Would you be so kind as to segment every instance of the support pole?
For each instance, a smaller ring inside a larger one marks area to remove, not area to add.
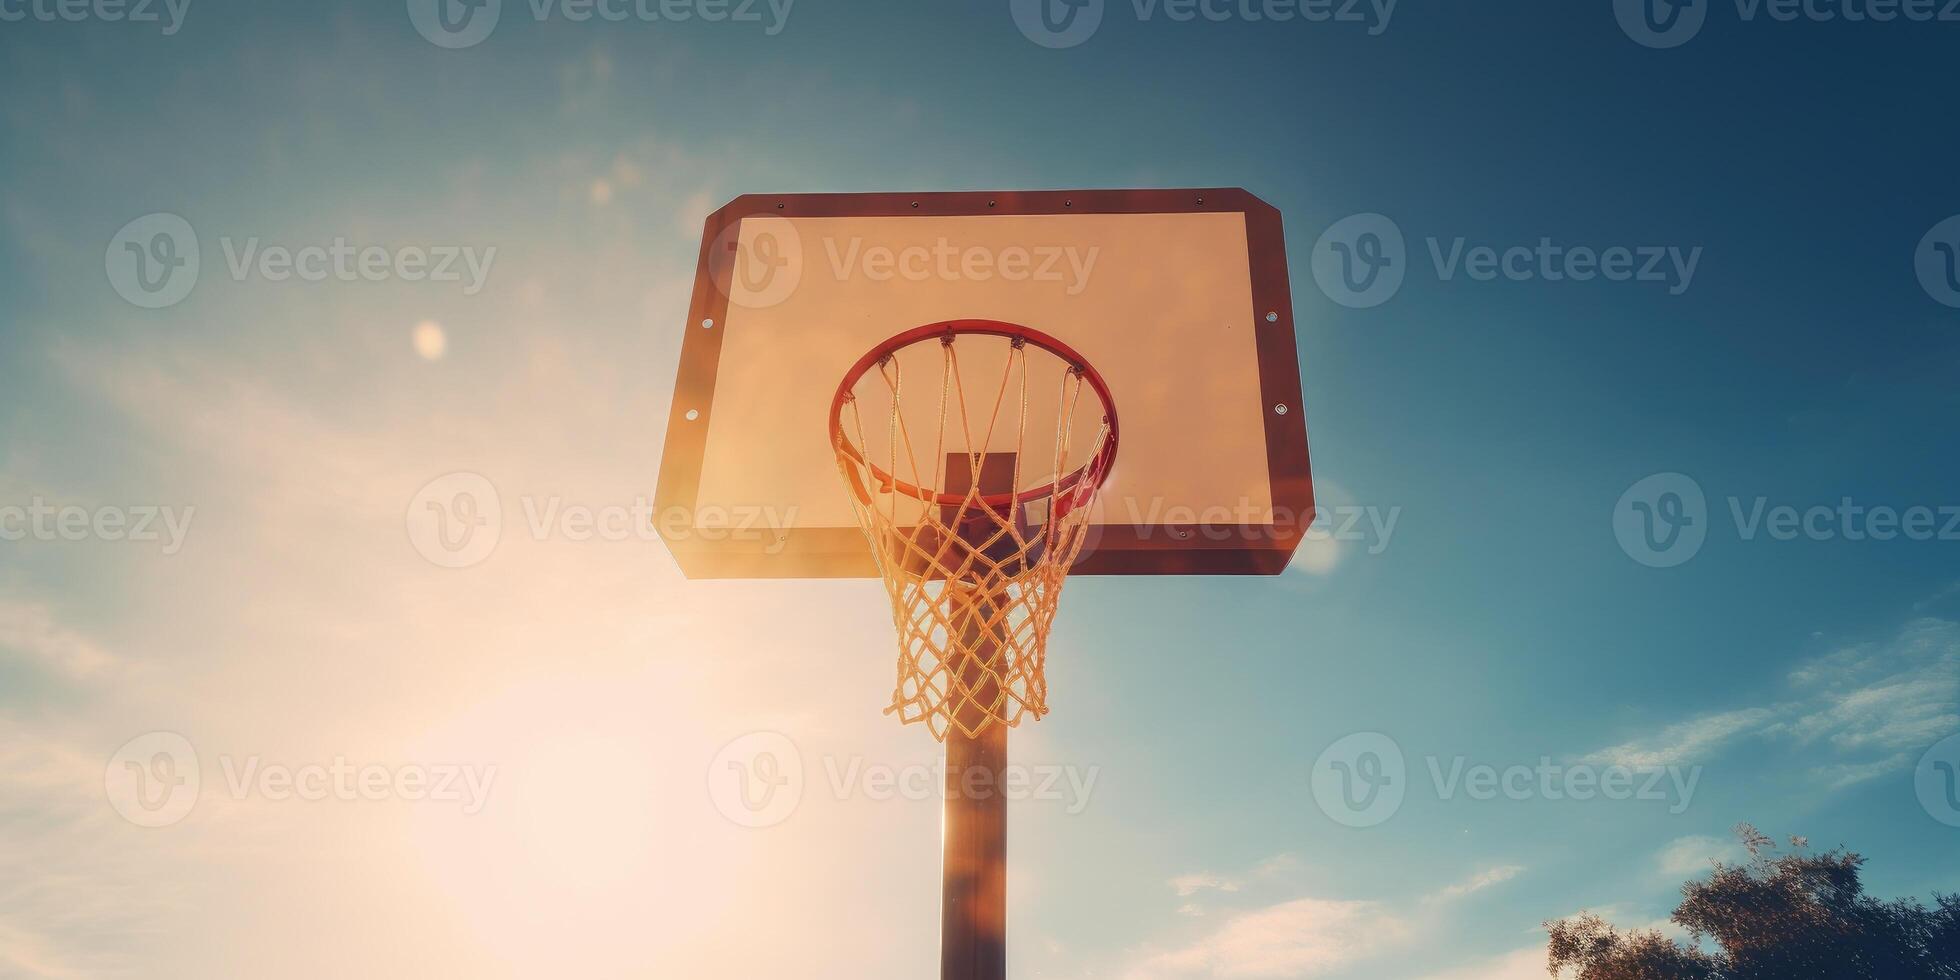
[[[947,759],[942,924],[942,980],[1004,980],[1006,944],[1006,800],[1000,789],[1007,762],[1007,727],[996,723],[972,739],[955,730],[946,740]]]
[[[947,735],[943,862],[942,943],[941,980],[1004,980],[1006,956],[1007,803],[1003,790],[1008,757],[1008,726],[994,722],[976,737],[967,737],[956,724]],[[986,701],[998,695],[998,685],[989,675],[1003,650],[994,633],[1000,626],[982,623],[992,604],[980,596],[972,607],[981,613],[960,626],[963,641],[977,656],[961,677]],[[1013,453],[992,453],[984,457],[976,480],[967,455],[958,452],[947,457],[947,491],[961,494],[976,483],[983,494],[1013,490]],[[969,706],[957,714],[970,728],[976,726],[985,713]],[[948,582],[947,588],[961,588],[963,583]]]

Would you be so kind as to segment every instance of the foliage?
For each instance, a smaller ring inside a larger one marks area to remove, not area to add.
[[[1886,902],[1864,895],[1859,877],[1864,858],[1841,848],[1812,854],[1804,838],[1792,837],[1790,852],[1780,854],[1774,841],[1746,823],[1735,829],[1750,857],[1740,865],[1717,862],[1709,878],[1687,882],[1672,921],[1687,931],[1693,942],[1677,943],[1655,930],[1619,931],[1592,913],[1549,923],[1549,971],[1578,980],[1954,980],[1960,980],[1960,896],[1935,895],[1932,909],[1910,899]]]

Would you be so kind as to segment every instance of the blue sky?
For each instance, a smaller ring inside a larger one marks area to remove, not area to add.
[[[0,21],[0,506],[195,510],[180,543],[32,536],[0,545],[0,971],[29,976],[397,976],[919,976],[936,944],[936,804],[808,792],[793,819],[759,830],[729,826],[699,787],[718,750],[749,731],[789,735],[817,787],[825,758],[926,765],[937,747],[880,716],[890,631],[873,583],[687,583],[658,544],[509,535],[480,566],[435,569],[403,541],[403,514],[433,477],[464,470],[491,477],[515,522],[518,497],[605,504],[651,493],[702,216],[742,192],[1243,185],[1285,215],[1312,452],[1322,501],[1397,515],[1387,540],[1330,543],[1277,579],[1085,579],[1069,586],[1050,661],[1055,715],[1017,733],[1017,754],[1098,774],[1086,805],[1016,805],[1012,957],[1022,976],[1539,977],[1543,921],[1591,907],[1628,926],[1656,922],[1739,821],[1866,853],[1873,892],[1925,896],[1960,879],[1960,833],[1918,801],[1914,767],[1960,725],[1960,541],[1745,536],[1732,508],[1960,506],[1960,314],[1914,274],[1927,231],[1958,212],[1950,63],[1960,24],[1780,21],[1722,2],[1678,48],[1637,44],[1606,3],[1398,4],[1386,25],[1175,17],[1112,0],[1092,37],[1065,49],[1033,43],[1003,0],[958,4],[801,1],[756,23],[570,21],[509,0],[488,39],[455,51],[425,41],[400,3],[270,5],[194,0],[179,25]],[[498,766],[485,809],[226,794],[220,757],[301,765],[342,755],[358,762]],[[420,282],[283,282],[228,276],[221,239],[304,245],[334,240],[497,248],[481,290]],[[1700,250],[1686,283],[1447,278],[1430,251],[1482,245]],[[1692,795],[1653,800],[1478,799],[1435,786],[1459,757],[1469,766],[1620,766],[1696,775]],[[156,211],[182,215],[202,242],[200,284],[177,305],[145,310],[120,299],[104,266],[119,228]],[[195,745],[205,792],[181,823],[138,828],[103,799],[122,745],[159,730]],[[1403,285],[1381,305],[1354,309],[1315,285],[1320,236],[1354,214],[1381,214],[1405,239]],[[1614,531],[1637,481],[1675,472],[1703,495],[1703,545],[1671,568],[1643,564]],[[1329,816],[1323,751],[1356,732],[1383,735],[1404,758],[1401,807],[1368,827]]]

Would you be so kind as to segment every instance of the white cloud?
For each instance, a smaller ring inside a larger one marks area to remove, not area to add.
[[[1268,877],[1287,873],[1298,869],[1300,862],[1297,855],[1290,853],[1280,853],[1261,862],[1254,870],[1254,874],[1261,877]]]
[[[1429,909],[1418,915],[1415,906],[1436,906],[1512,880],[1527,871],[1523,865],[1492,865],[1408,903],[1340,900],[1304,897],[1228,914],[1216,925],[1183,945],[1146,947],[1123,975],[1131,980],[1171,980],[1175,978],[1231,978],[1310,977],[1341,970],[1391,949],[1415,930],[1414,921],[1433,921],[1440,909]],[[1261,893],[1276,884],[1272,880],[1299,868],[1298,857],[1284,853],[1259,863],[1245,878],[1210,872],[1191,873],[1171,879],[1171,885],[1181,899],[1208,893]],[[1179,906],[1177,913],[1192,920],[1220,914],[1192,900]]]
[[[1668,726],[1656,735],[1604,749],[1586,758],[1587,762],[1637,768],[1689,763],[1704,758],[1730,739],[1742,734],[1761,731],[1764,725],[1777,716],[1771,709],[1754,708],[1715,713]]]
[[[1200,872],[1178,876],[1172,879],[1170,883],[1179,897],[1189,897],[1202,891],[1211,890],[1226,892],[1238,892],[1241,887],[1240,883],[1236,880],[1210,872]]]
[[[88,975],[68,959],[62,951],[32,932],[19,928],[0,917],[0,975],[25,978],[80,978]]]
[[[11,653],[40,668],[50,670],[66,678],[80,680],[97,676],[115,664],[115,658],[87,638],[58,624],[46,604],[12,599],[0,599],[0,655]]]
[[[1702,835],[1693,835],[1675,839],[1663,847],[1657,856],[1659,873],[1671,879],[1698,876],[1708,871],[1716,860],[1734,862],[1742,858],[1742,850],[1735,841]]]
[[[1547,973],[1547,951],[1545,946],[1540,945],[1518,949],[1471,964],[1427,975],[1420,980],[1545,980]]]
[[[1265,978],[1317,976],[1366,958],[1409,935],[1409,926],[1377,902],[1303,898],[1234,916],[1216,931],[1183,949],[1153,955],[1129,975],[1135,980],[1147,978]]]
[[[1686,946],[1692,946],[1696,944],[1691,933],[1684,927],[1675,922],[1670,918],[1661,918],[1648,922],[1644,925],[1638,927],[1638,931],[1657,932],[1667,939]]]
[[[1816,699],[1782,729],[1805,744],[1823,740],[1842,750],[1900,750],[1924,747],[1960,725],[1960,631],[1954,623],[1928,618],[1909,623],[1898,638],[1884,648],[1853,648],[1802,666],[1791,674],[1792,682],[1817,691]]]
[[[114,747],[91,732],[95,725],[71,720],[22,722],[0,711],[0,808],[5,811],[7,831],[0,834],[0,977],[45,978],[146,976],[145,964],[130,949],[130,938],[158,929],[167,908],[180,901],[177,891],[187,868],[208,866],[207,838],[190,833],[163,838],[121,822],[104,798],[103,765]]]
[[[1910,767],[1914,757],[1909,753],[1901,752],[1870,762],[1858,764],[1844,764],[1816,767],[1812,771],[1820,781],[1833,790],[1841,789]]]
[[[1590,754],[1582,761],[1636,767],[1702,763],[1744,738],[1774,739],[1808,749],[1828,748],[1836,754],[1810,770],[1815,778],[1834,790],[1908,767],[1914,752],[1960,727],[1960,623],[1929,617],[1908,622],[1891,641],[1843,649],[1798,665],[1787,677],[1791,696],[1775,705],[1710,712],[1668,726],[1653,735],[1628,741]]]
[[[1956,580],[1932,596],[1915,604],[1913,608],[1917,611],[1924,611],[1939,605],[1950,599],[1960,597],[1960,580]]]
[[[1525,870],[1522,866],[1512,865],[1505,865],[1491,868],[1474,875],[1462,882],[1445,887],[1423,898],[1424,903],[1431,903],[1456,899],[1512,879]]]
[[[711,191],[703,189],[687,194],[675,208],[674,213],[676,231],[685,239],[693,239],[701,236],[705,219],[716,209],[717,204]]]

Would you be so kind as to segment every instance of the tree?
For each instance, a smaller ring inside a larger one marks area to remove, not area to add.
[[[1960,896],[1935,894],[1933,909],[1909,898],[1888,903],[1863,895],[1859,874],[1864,858],[1840,848],[1814,855],[1803,838],[1791,837],[1791,852],[1778,855],[1775,841],[1746,823],[1735,828],[1750,858],[1737,866],[1718,861],[1710,877],[1683,885],[1684,899],[1670,918],[1689,932],[1693,944],[1678,943],[1651,929],[1621,932],[1591,913],[1549,924],[1549,971],[1557,976],[1569,969],[1578,980],[1960,980]]]

